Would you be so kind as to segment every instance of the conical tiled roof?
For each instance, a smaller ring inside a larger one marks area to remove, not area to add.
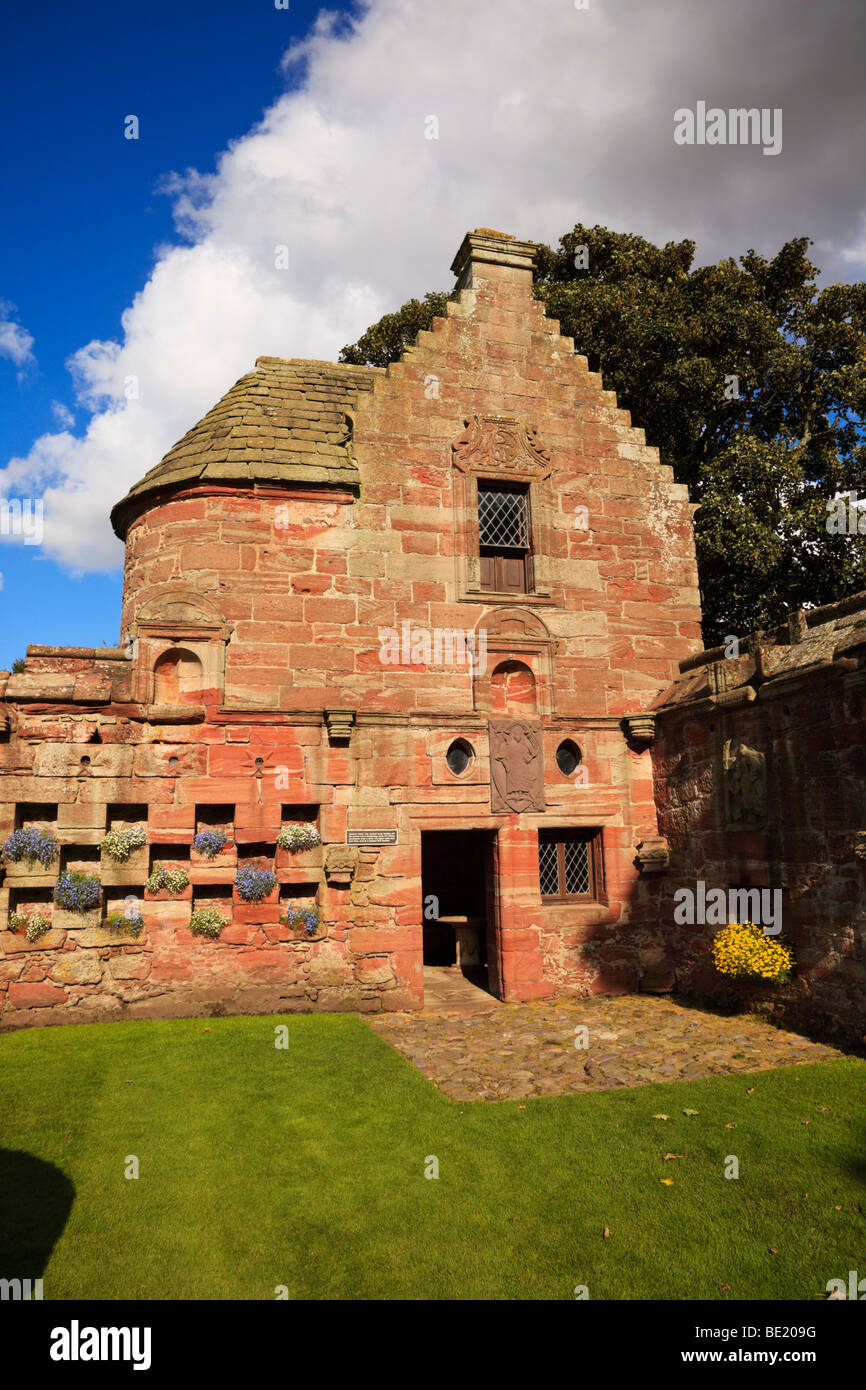
[[[350,415],[360,391],[370,391],[383,369],[325,362],[259,357],[254,370],[241,378],[221,399],[112,510],[111,519],[115,531],[122,540],[132,519],[145,509],[155,492],[200,483],[294,482],[359,486],[359,473],[351,452],[352,423]]]

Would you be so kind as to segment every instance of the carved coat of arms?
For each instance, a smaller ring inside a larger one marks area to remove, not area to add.
[[[543,750],[540,725],[521,720],[489,722],[491,784],[491,809],[494,814],[545,810]]]
[[[501,472],[511,470],[522,472],[538,471],[546,475],[550,468],[550,455],[539,440],[536,431],[524,417],[499,415],[474,415],[466,423],[466,429],[453,444],[454,460],[461,468],[486,469]]]

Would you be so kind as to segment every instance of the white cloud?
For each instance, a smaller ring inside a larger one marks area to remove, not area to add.
[[[0,357],[8,357],[19,369],[31,364],[35,361],[32,351],[34,340],[31,334],[11,317],[15,312],[15,306],[7,301],[0,299]]]
[[[75,417],[71,410],[64,404],[58,401],[52,401],[51,406],[51,410],[55,419],[60,426],[65,429],[71,429],[75,423]]]
[[[856,44],[829,25],[826,9],[744,0],[696,9],[691,0],[670,0],[662,7],[635,0],[577,10],[565,0],[527,8],[525,0],[373,0],[354,21],[321,18],[284,64],[291,89],[268,110],[260,124],[222,154],[211,177],[193,170],[166,179],[182,244],[160,248],[154,273],[123,315],[119,340],[87,342],[69,361],[80,405],[92,415],[85,437],[47,433],[0,474],[0,491],[45,495],[45,552],[73,571],[117,566],[123,552],[108,528],[107,510],[262,354],[331,358],[378,316],[413,294],[452,285],[448,266],[466,229],[488,224],[530,239],[553,240],[577,221],[600,222],[661,240],[693,235],[703,261],[754,247],[771,252],[792,235],[810,233],[841,266],[845,248],[856,246],[861,203],[862,117]],[[673,112],[703,97],[723,105],[785,107],[785,150],[778,160],[763,159],[759,149],[694,149],[673,145]],[[424,139],[425,117],[439,119],[439,140]],[[275,247],[288,247],[289,269],[275,269]],[[140,386],[137,401],[123,394],[130,377]],[[851,14],[849,0],[829,0]]]

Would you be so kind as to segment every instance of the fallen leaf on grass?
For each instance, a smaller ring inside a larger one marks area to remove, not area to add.
[[[835,1205],[834,1209],[837,1211],[841,1211],[842,1209],[841,1205]]]
[[[723,1126],[727,1129],[732,1129],[737,1127],[737,1122],[731,1122],[733,1123],[728,1123]]]
[[[674,1185],[674,1180],[670,1179],[660,1179],[660,1182],[664,1185]]]
[[[670,1151],[663,1156],[665,1161],[677,1159],[685,1157],[683,1155],[679,1155]]]
[[[811,1122],[810,1121],[809,1119],[804,1119],[800,1121],[802,1125],[807,1125]]]
[[[698,1110],[690,1109],[684,1109],[682,1113],[686,1116],[693,1116],[699,1114]]]
[[[607,1239],[610,1238],[611,1233],[609,1228],[606,1225],[603,1230],[603,1239]]]
[[[774,1255],[778,1253],[777,1248],[773,1247],[768,1247],[769,1254],[770,1253]]]
[[[731,1292],[731,1285],[724,1283],[720,1285],[720,1290],[724,1292]]]
[[[746,1094],[752,1094],[756,1088],[752,1087],[754,1088],[747,1088]]]
[[[669,1116],[667,1114],[663,1114],[655,1114],[652,1118],[660,1120],[668,1120]]]

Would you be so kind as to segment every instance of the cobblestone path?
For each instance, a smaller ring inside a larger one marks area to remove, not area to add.
[[[778,1066],[835,1059],[845,1055],[835,1049],[744,1015],[724,1016],[687,1006],[665,997],[642,995],[497,1006],[484,1013],[421,1012],[366,1016],[371,1027],[400,1052],[452,1100],[515,1099],[596,1090],[767,1069]],[[579,1027],[588,1028],[588,1047],[575,1047]]]

